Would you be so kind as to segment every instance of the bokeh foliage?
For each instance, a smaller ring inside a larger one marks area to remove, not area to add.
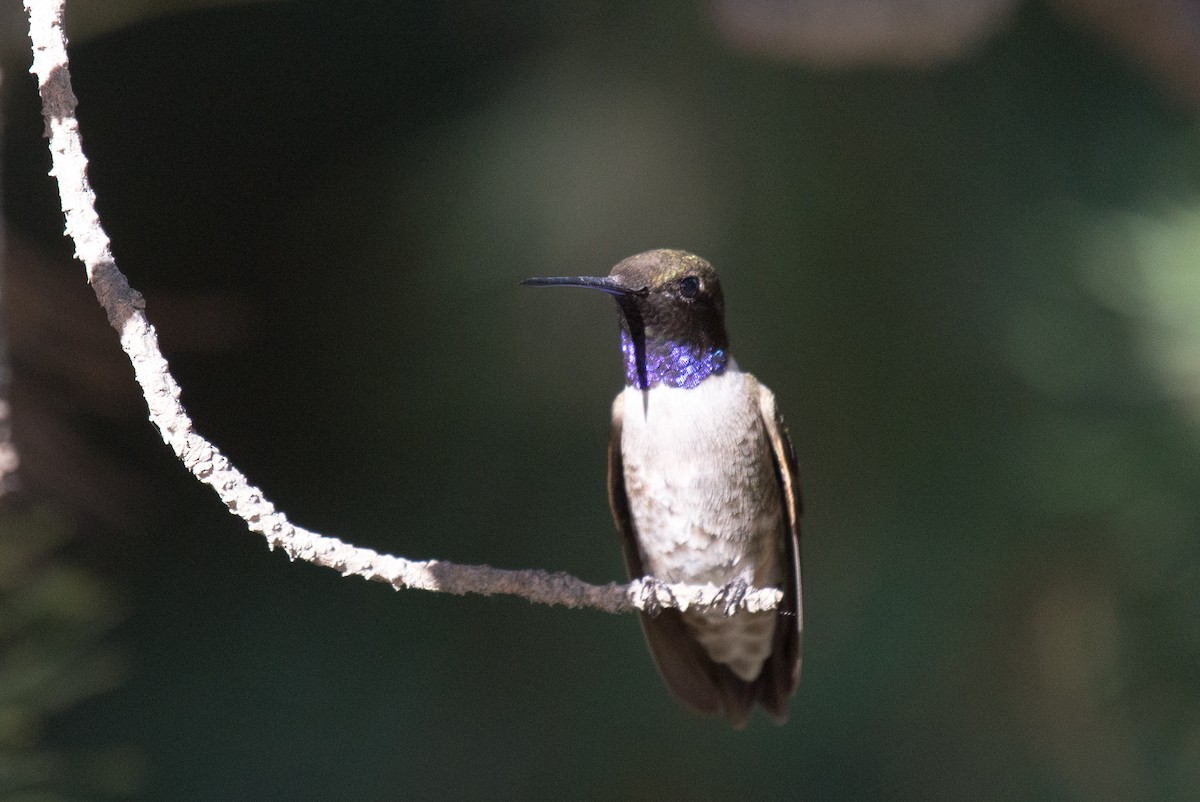
[[[622,571],[602,489],[608,406],[620,382],[613,311],[601,298],[521,292],[514,282],[530,274],[601,271],[635,251],[669,245],[703,253],[723,271],[734,353],[778,394],[805,472],[806,670],[786,728],[757,719],[744,734],[682,713],[656,678],[633,620],[497,600],[396,594],[269,555],[155,449],[128,458],[156,477],[146,524],[113,534],[107,562],[136,602],[120,634],[135,658],[128,683],[58,719],[58,738],[138,742],[152,799],[596,798],[1191,799],[1200,794],[1200,427],[1197,403],[1200,237],[1200,147],[1195,120],[1099,44],[1032,4],[973,55],[930,70],[816,70],[732,53],[692,4],[461,3],[250,6],[162,19],[89,41],[72,54],[86,147],[114,250],[169,341],[205,321],[155,315],[155,299],[212,298],[240,311],[241,333],[217,350],[178,349],[173,361],[198,424],[300,524],[407,556],[552,568],[607,582]],[[5,206],[12,231],[61,250],[29,86],[10,93]],[[102,448],[123,449],[107,423],[89,429]]]

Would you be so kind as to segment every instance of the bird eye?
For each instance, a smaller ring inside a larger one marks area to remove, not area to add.
[[[699,279],[695,276],[688,276],[679,281],[679,291],[683,298],[694,298],[697,294],[699,290]]]

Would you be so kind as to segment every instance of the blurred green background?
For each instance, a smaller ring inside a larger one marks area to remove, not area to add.
[[[523,291],[515,282],[533,274],[604,273],[623,256],[658,246],[700,252],[722,271],[734,354],[778,394],[804,471],[805,672],[786,727],[757,716],[744,733],[682,712],[657,677],[634,618],[539,607],[517,600],[396,592],[271,554],[175,463],[149,427],[122,358],[64,238],[27,54],[7,48],[3,179],[14,416],[27,474],[0,527],[0,781],[32,798],[261,799],[803,799],[1186,800],[1200,798],[1200,133],[1188,93],[1056,5],[1020,3],[958,53],[927,58],[811,59],[763,55],[702,4],[413,2],[291,3],[195,9],[170,15],[148,3],[71,3],[72,69],[92,178],[120,266],[143,292],[196,423],[298,524],[401,556],[562,570],[599,583],[624,578],[603,489],[609,406],[621,383],[614,309],[602,297]],[[108,667],[87,691],[38,695],[89,659]],[[30,594],[69,565],[73,579]]]

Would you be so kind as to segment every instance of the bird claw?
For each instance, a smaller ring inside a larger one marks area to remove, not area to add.
[[[725,617],[729,617],[738,611],[748,592],[749,585],[744,578],[738,578],[724,586],[714,599],[714,605],[723,605]]]
[[[670,601],[670,606],[678,608],[678,601],[667,583],[652,576],[642,578],[643,590],[644,612],[652,618],[656,618],[661,614],[665,607],[659,599],[659,594],[663,592]]]

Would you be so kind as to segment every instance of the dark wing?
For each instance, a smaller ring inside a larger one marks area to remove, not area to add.
[[[798,684],[802,658],[803,617],[799,520],[802,510],[802,503],[797,462],[787,428],[777,409],[773,393],[760,383],[759,398],[762,420],[772,448],[777,478],[784,503],[786,524],[784,561],[787,572],[783,586],[784,597],[776,623],[774,650],[756,681],[759,701],[768,712],[780,722],[786,719],[786,707]]]
[[[714,662],[688,631],[677,608],[667,608],[654,617],[641,611],[639,615],[647,644],[659,670],[671,691],[687,706],[701,713],[710,714],[725,713],[737,728],[743,727],[753,704],[761,677],[750,684],[739,678],[725,666]],[[625,487],[624,471],[620,445],[623,420],[623,397],[619,395],[613,405],[613,422],[608,451],[608,486],[610,507],[621,542],[627,569],[632,580],[645,576]]]

